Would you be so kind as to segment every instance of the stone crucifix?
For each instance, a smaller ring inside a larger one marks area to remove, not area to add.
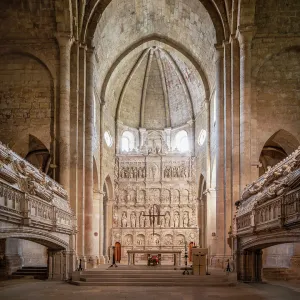
[[[150,220],[152,220],[153,230],[153,237],[155,232],[154,231],[155,217],[159,217],[157,218],[162,217],[166,215],[161,215],[159,211],[158,214],[154,214],[155,207],[158,207],[154,204],[152,207],[152,209],[150,209],[150,214],[148,215],[143,215],[146,216],[150,217]]]

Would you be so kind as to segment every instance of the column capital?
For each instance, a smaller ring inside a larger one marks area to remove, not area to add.
[[[82,43],[79,43],[79,48],[85,51],[87,51],[88,48],[86,44]]]
[[[55,37],[58,43],[60,48],[70,48],[75,40],[74,37],[68,34],[57,32],[56,34],[55,32]]]
[[[247,45],[251,45],[252,41],[253,38],[256,32],[256,26],[252,25],[240,25],[237,30],[236,33],[236,37],[238,40],[241,48]]]
[[[231,44],[235,41],[237,41],[237,34],[231,34],[229,38],[229,43]]]
[[[223,59],[224,53],[224,48],[223,44],[216,44],[214,45],[215,47],[215,63],[219,61],[222,57]]]

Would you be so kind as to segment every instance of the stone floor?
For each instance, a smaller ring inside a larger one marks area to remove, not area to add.
[[[23,279],[0,282],[0,300],[21,300],[25,299],[36,300],[133,300],[137,299],[150,300],[170,299],[175,300],[215,299],[246,300],[257,300],[270,299],[279,300],[283,299],[288,300],[300,300],[300,284],[294,284],[282,282],[263,284],[239,284],[234,287],[207,287],[203,288],[197,287],[189,288],[177,287],[158,287],[154,288],[140,287],[79,287],[71,285],[67,283],[50,281],[43,281]]]

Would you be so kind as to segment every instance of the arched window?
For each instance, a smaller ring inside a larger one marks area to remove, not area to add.
[[[188,152],[189,150],[189,144],[187,132],[184,130],[182,130],[177,133],[175,138],[176,148],[181,152]]]
[[[198,140],[198,144],[201,146],[203,145],[206,139],[207,132],[205,131],[207,130],[202,129],[199,134]]]
[[[134,135],[129,131],[124,131],[122,135],[121,142],[121,151],[123,152],[127,152],[131,151],[134,147]]]
[[[104,136],[105,141],[108,147],[111,147],[113,143],[113,140],[109,132],[107,131],[105,131]]]

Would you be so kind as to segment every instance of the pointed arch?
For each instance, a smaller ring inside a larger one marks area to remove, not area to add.
[[[292,134],[284,129],[280,129],[273,134],[265,143],[261,149],[260,154],[259,160],[261,164],[260,169],[260,175],[267,171],[267,168],[275,165],[285,158],[293,152],[298,148],[300,144],[297,138]]]

